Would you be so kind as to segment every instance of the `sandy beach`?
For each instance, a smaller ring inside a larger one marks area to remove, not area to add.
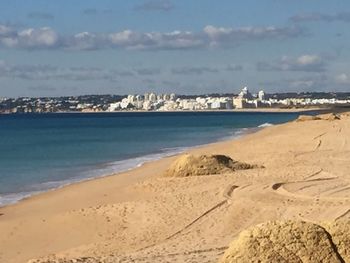
[[[17,262],[217,262],[222,259],[231,242],[237,239],[242,231],[259,224],[274,220],[285,221],[302,221],[317,224],[327,229],[327,224],[348,222],[350,218],[350,113],[341,113],[339,119],[324,119],[297,121],[265,128],[260,131],[235,140],[220,142],[193,149],[188,152],[193,155],[214,154],[226,155],[237,161],[256,165],[251,169],[230,171],[202,176],[173,177],[164,175],[178,156],[169,157],[146,164],[136,169],[120,174],[75,184],[29,198],[14,205],[0,208],[0,262],[12,263]],[[340,248],[336,251],[337,257],[350,260],[350,252]],[[350,244],[348,240],[342,240],[343,245]]]

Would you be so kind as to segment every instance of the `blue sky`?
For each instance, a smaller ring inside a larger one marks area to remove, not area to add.
[[[269,92],[314,91],[350,91],[350,53],[348,49],[350,38],[350,2],[346,0],[235,0],[203,0],[199,1],[181,0],[59,0],[1,0],[0,9],[0,96],[51,96],[89,94],[118,94],[141,93],[152,91],[163,93],[174,92],[181,94],[201,94],[219,92],[237,93],[241,87],[247,85],[253,92],[262,89]]]

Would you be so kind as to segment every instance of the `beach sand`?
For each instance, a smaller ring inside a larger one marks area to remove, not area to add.
[[[252,226],[272,220],[301,220],[318,224],[326,222],[350,221],[350,114],[343,113],[340,120],[307,120],[268,127],[256,133],[246,135],[239,139],[212,144],[190,150],[190,154],[225,154],[238,161],[256,165],[253,169],[233,171],[213,175],[178,177],[164,176],[167,168],[179,157],[175,156],[148,163],[136,169],[121,174],[75,184],[29,198],[14,205],[0,208],[0,262],[26,262],[32,259],[37,259],[30,262],[217,262],[222,258],[230,243],[237,238],[240,232]]]

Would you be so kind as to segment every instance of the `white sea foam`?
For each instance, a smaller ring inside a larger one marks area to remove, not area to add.
[[[171,156],[182,153],[190,148],[195,148],[203,145],[198,145],[191,147],[187,147],[165,148],[160,152],[123,160],[116,161],[99,165],[81,172],[76,177],[65,180],[48,182],[32,185],[31,188],[36,190],[31,191],[21,192],[18,193],[0,194],[0,207],[6,205],[12,204],[29,197],[40,193],[56,189],[75,183],[119,173],[124,172],[139,167],[148,162],[158,160],[162,158]],[[254,132],[257,128],[242,128],[240,129],[236,129],[229,135],[221,138],[220,141],[238,138],[250,132]]]
[[[262,128],[273,126],[273,124],[269,123],[266,123],[262,124],[257,127]]]
[[[148,162],[158,160],[162,158],[167,157],[181,153],[188,149],[188,147],[179,147],[175,148],[165,148],[159,153],[150,154],[134,158],[107,163],[96,167],[92,170],[82,172],[77,176],[73,178],[65,180],[48,182],[37,184],[32,186],[32,188],[37,190],[16,193],[0,194],[0,207],[6,205],[12,204],[17,202],[28,197],[47,191],[60,188],[71,184],[79,182],[97,178],[123,172],[139,167]]]

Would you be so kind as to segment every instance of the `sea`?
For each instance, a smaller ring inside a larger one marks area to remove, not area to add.
[[[269,113],[247,112],[118,112],[114,113],[76,113],[24,114],[0,115],[0,206],[14,203],[28,196],[60,187],[72,183],[125,171],[141,165],[147,162],[180,153],[190,148],[227,139],[235,138],[264,127],[289,121],[297,118],[300,113]]]

